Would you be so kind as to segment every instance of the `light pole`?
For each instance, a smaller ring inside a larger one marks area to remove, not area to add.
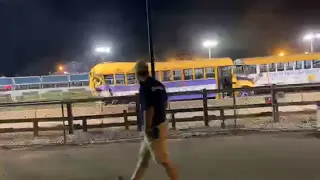
[[[308,41],[310,41],[310,52],[313,53],[314,51],[314,40],[316,39],[320,39],[320,33],[309,33],[311,34],[306,34],[303,38],[303,40]]]
[[[211,58],[211,49],[217,46],[218,44],[218,42],[216,41],[211,40],[207,40],[203,42],[203,46],[208,49],[209,57],[210,60]]]
[[[153,46],[152,29],[152,22],[151,17],[150,6],[148,0],[146,0],[146,8],[147,22],[148,38],[149,52],[151,67],[151,71],[152,77],[156,78],[155,77],[155,67],[154,62],[155,60]]]

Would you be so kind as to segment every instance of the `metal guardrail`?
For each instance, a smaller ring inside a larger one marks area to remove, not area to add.
[[[13,86],[20,85],[29,85],[42,84],[46,84],[50,83],[53,84],[77,82],[88,82],[89,80],[89,73],[78,73],[80,74],[76,74],[56,75],[36,76],[15,77],[4,77],[0,78],[0,86],[13,85]]]
[[[186,108],[181,107],[176,109],[168,109],[167,113],[172,124],[172,128],[176,130],[176,123],[183,122],[197,122],[202,121],[204,126],[209,126],[210,121],[221,120],[221,128],[226,128],[225,121],[232,119],[234,120],[234,128],[237,128],[237,119],[244,118],[272,117],[273,122],[279,122],[280,112],[281,115],[288,114],[306,114],[316,112],[311,110],[284,112],[279,111],[280,107],[291,106],[313,105],[320,102],[320,100],[293,102],[278,102],[277,93],[280,92],[291,92],[294,90],[310,90],[320,88],[320,83],[318,84],[296,85],[285,85],[278,86],[274,85],[270,86],[249,88],[230,89],[218,90],[208,90],[174,93],[169,93],[169,96],[179,94],[184,95],[198,93],[202,93],[202,107]],[[8,119],[0,120],[0,125],[7,124],[32,123],[34,127],[10,128],[0,128],[0,133],[25,132],[33,132],[34,136],[38,136],[40,131],[64,131],[68,130],[69,134],[73,134],[75,129],[81,129],[85,132],[92,128],[124,127],[128,129],[132,126],[138,125],[137,120],[129,120],[129,117],[135,117],[139,120],[139,108],[140,110],[138,94],[133,96],[114,97],[102,98],[77,99],[61,101],[41,101],[33,102],[11,103],[0,103],[0,108],[13,107],[41,106],[50,105],[60,106],[61,110],[61,115],[54,117],[28,118]],[[135,102],[136,105],[135,112],[129,112],[128,109],[124,109],[123,112],[110,114],[106,113],[93,115],[89,114],[75,116],[73,112],[73,105],[79,103],[112,101],[113,100],[123,100],[129,102]],[[236,92],[240,92],[243,91],[252,91],[256,92],[261,91],[267,91],[270,93],[264,103],[242,104],[238,104],[239,99],[236,96]],[[232,92],[232,96],[221,100],[223,102],[232,102],[226,105],[210,106],[208,104],[209,100],[206,95],[209,93],[225,93],[228,92]],[[242,114],[238,114],[236,110],[255,108],[267,108],[271,108],[271,112],[263,112]],[[107,118],[122,118],[123,122],[116,122],[96,124],[88,124],[89,121]],[[40,127],[39,122],[63,122],[63,126],[47,127]],[[179,118],[176,117],[177,114],[186,113],[190,113],[191,112],[202,112],[202,115],[198,116]],[[74,126],[74,121],[81,121],[82,125]],[[209,114],[209,112],[218,112],[216,115]],[[66,121],[68,125],[64,125]]]

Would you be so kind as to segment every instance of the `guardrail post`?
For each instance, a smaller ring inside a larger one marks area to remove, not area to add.
[[[275,85],[271,85],[271,98],[272,110],[272,114],[274,122],[279,122],[279,109],[277,99],[275,87]]]
[[[138,131],[142,131],[143,119],[142,120],[143,115],[140,109],[140,98],[138,92],[136,95],[136,108],[137,124],[137,129]]]
[[[208,103],[207,94],[207,90],[205,89],[204,88],[202,92],[203,98],[203,115],[205,126],[209,126],[208,111]]]
[[[126,131],[127,130],[129,130],[129,124],[128,119],[127,110],[123,110],[124,122]]]
[[[82,120],[83,132],[87,132],[88,130],[87,123],[87,119],[84,117]]]
[[[73,118],[72,110],[72,106],[71,102],[68,102],[67,105],[67,110],[68,120],[69,134],[74,134]]]
[[[39,129],[38,120],[37,120],[33,121],[34,137],[35,136],[39,136]]]
[[[171,113],[171,117],[172,129],[175,130],[176,130],[176,121],[174,112]]]

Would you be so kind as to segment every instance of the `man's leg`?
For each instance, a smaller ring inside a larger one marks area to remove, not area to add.
[[[169,161],[161,164],[165,169],[167,174],[170,179],[171,180],[178,180],[178,174],[176,169],[172,162]]]
[[[148,147],[147,141],[145,140],[143,140],[141,144],[138,160],[135,171],[134,172],[131,178],[131,180],[138,180],[142,179],[142,178],[145,173],[145,172],[149,165],[149,161],[151,156],[150,151]]]
[[[167,123],[163,123],[158,126],[160,135],[160,138],[156,140],[153,141],[151,145],[151,150],[155,160],[157,163],[162,165],[165,169],[167,174],[170,179],[171,180],[178,180],[178,176],[177,171],[175,167],[171,161],[170,162],[168,153],[167,144],[167,134],[168,130],[167,127]]]

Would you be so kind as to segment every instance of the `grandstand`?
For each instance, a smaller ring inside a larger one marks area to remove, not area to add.
[[[93,96],[88,86],[89,82],[89,78],[88,73],[81,73],[77,74],[54,75],[44,76],[40,76],[18,77],[0,77],[0,90],[1,88],[0,97],[0,103],[23,101],[46,100],[57,100],[75,98],[83,98]]]

